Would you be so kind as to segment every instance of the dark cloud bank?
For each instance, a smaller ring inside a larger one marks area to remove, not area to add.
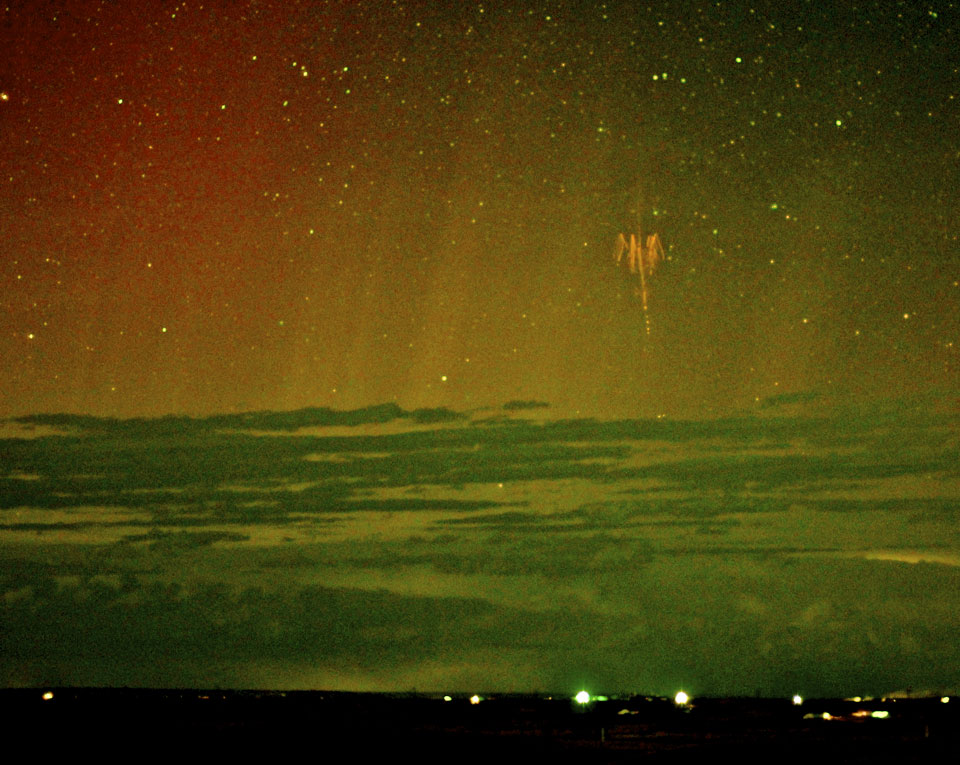
[[[681,684],[700,694],[881,694],[903,689],[946,691],[960,686],[960,540],[958,514],[957,414],[940,401],[904,401],[862,410],[824,406],[812,396],[768,401],[753,414],[716,420],[556,420],[541,402],[512,402],[499,411],[402,410],[391,405],[347,412],[322,409],[212,417],[116,420],[68,415],[27,417],[5,423],[12,436],[0,442],[0,555],[3,561],[0,680],[4,685],[108,685],[569,691],[582,684],[611,691],[669,693]]]

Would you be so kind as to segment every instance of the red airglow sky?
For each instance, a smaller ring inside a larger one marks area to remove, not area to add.
[[[583,14],[556,4],[435,9],[431,4],[275,3],[113,4],[69,2],[60,9],[16,5],[4,11],[0,115],[5,251],[1,266],[3,414],[66,411],[126,416],[368,404],[395,400],[406,406],[474,406],[532,397],[584,412],[705,413],[751,405],[769,395],[809,390],[860,397],[952,388],[957,380],[956,70],[946,68],[953,18],[877,11],[838,19],[862,45],[822,36],[839,22],[826,11],[800,18],[711,9],[681,15],[667,5],[637,11],[617,5]],[[631,286],[612,266],[616,235],[636,229],[639,198],[644,229],[659,231],[670,257],[652,278],[649,339]],[[906,37],[917,42],[909,53],[891,43]]]

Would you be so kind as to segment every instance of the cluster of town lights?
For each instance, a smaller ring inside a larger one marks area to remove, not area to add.
[[[582,706],[588,704],[592,701],[607,701],[609,697],[603,696],[597,696],[593,697],[585,690],[581,690],[575,695],[574,700]],[[689,702],[689,698],[688,694],[681,690],[676,695],[673,699],[678,706],[686,706]]]
[[[608,697],[603,695],[593,696],[586,690],[581,690],[574,697],[574,701],[582,707],[584,707],[594,701],[607,701]],[[868,717],[876,719],[886,719],[891,716],[887,710],[859,710],[853,713],[852,717],[857,718]],[[690,702],[690,697],[685,691],[679,690],[674,697],[674,703],[679,707],[686,707]],[[825,720],[844,719],[828,712],[824,712],[818,715],[812,714],[805,715],[805,719],[819,717]],[[804,700],[800,694],[792,695],[791,703],[795,706],[803,705]],[[484,698],[475,694],[469,698],[470,705],[479,705]],[[52,691],[45,691],[41,697],[44,701],[51,701],[55,697]],[[950,703],[950,696],[943,696],[938,699],[943,704]],[[846,701],[860,702],[862,697],[853,696]],[[449,695],[443,695],[443,701],[448,702],[452,701],[453,697]],[[620,713],[624,714],[626,710]]]

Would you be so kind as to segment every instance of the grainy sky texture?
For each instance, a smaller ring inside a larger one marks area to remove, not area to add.
[[[713,691],[740,691],[936,685],[942,669],[957,683],[957,410],[960,327],[960,66],[956,3],[524,2],[10,2],[0,16],[0,416],[7,418],[0,464],[5,559],[13,636],[47,635],[21,654],[0,651],[6,683],[233,684],[389,688],[480,682],[520,689],[590,680],[662,690],[684,679]],[[659,233],[667,256],[648,277],[648,310],[637,296],[637,278],[614,264],[617,235]],[[229,651],[212,637],[212,625],[231,620],[260,636]],[[100,659],[79,634],[109,636],[129,660]],[[160,634],[173,641],[169,663],[137,659]],[[234,658],[207,677],[210,656]]]
[[[406,406],[498,404],[513,398],[536,397],[583,410],[659,414],[748,404],[773,393],[814,389],[885,395],[955,383],[958,333],[958,11],[949,4],[846,3],[541,3],[237,2],[200,4],[68,2],[60,5],[11,4],[4,13],[1,101],[4,230],[2,376],[6,412],[69,411],[123,416],[373,404],[393,399]],[[638,201],[645,231],[658,231],[670,253],[651,286],[652,339],[647,343],[632,292],[611,265],[616,234],[637,230]]]

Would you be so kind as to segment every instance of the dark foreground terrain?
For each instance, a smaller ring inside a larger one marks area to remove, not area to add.
[[[291,757],[307,752],[319,761],[346,752],[388,755],[410,752],[429,759],[452,757],[476,761],[491,756],[602,762],[622,762],[653,758],[661,761],[687,761],[724,754],[773,758],[777,761],[916,762],[945,757],[954,762],[960,750],[960,699],[808,700],[798,707],[785,700],[741,699],[696,699],[685,708],[659,698],[623,697],[579,705],[566,698],[531,696],[490,696],[474,704],[466,696],[400,695],[299,692],[91,689],[17,689],[0,692],[0,710],[9,739],[32,741],[36,754],[92,752],[240,754]]]

